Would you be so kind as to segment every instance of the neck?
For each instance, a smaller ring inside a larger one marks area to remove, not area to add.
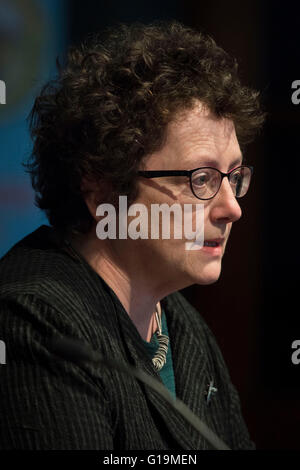
[[[125,246],[116,248],[116,244],[112,245],[111,240],[99,240],[89,235],[68,237],[72,247],[79,253],[113,290],[119,299],[138,331],[143,340],[150,341],[154,332],[158,329],[155,313],[157,311],[161,316],[161,310],[159,301],[164,295],[153,282],[153,277],[150,271],[147,276],[144,269],[145,263],[141,263],[138,257]]]

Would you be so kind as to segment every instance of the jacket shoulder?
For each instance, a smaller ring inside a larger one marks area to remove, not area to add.
[[[4,299],[21,295],[32,295],[49,304],[64,306],[67,301],[74,305],[81,305],[86,291],[88,296],[94,290],[90,284],[96,283],[100,285],[100,278],[92,269],[84,265],[62,248],[63,244],[61,237],[50,227],[44,225],[21,240],[10,249],[0,260],[0,298]],[[84,275],[83,269],[89,272]]]
[[[41,330],[59,332],[66,335],[84,337],[87,341],[98,344],[97,335],[101,337],[101,333],[108,325],[113,329],[113,315],[109,315],[114,306],[106,286],[100,276],[85,262],[71,255],[67,250],[63,250],[60,241],[56,239],[50,227],[42,226],[12,247],[0,261],[0,328],[5,322],[14,323],[20,328],[25,324],[32,327],[33,332],[37,327]]]

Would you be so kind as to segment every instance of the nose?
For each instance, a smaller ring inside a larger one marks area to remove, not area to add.
[[[211,207],[211,216],[214,222],[231,223],[239,220],[242,215],[242,211],[229,183],[228,178],[224,177],[221,186],[218,193],[212,200],[213,204]]]

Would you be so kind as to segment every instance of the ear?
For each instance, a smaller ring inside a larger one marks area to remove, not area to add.
[[[109,201],[112,188],[111,183],[106,180],[100,179],[99,180],[91,179],[87,177],[83,177],[81,183],[80,187],[82,194],[84,200],[90,213],[94,220],[98,222],[99,217],[96,216],[97,207],[101,204]]]

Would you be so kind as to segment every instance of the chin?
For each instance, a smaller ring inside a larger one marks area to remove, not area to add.
[[[209,285],[214,283],[217,282],[220,276],[221,272],[221,266],[215,267],[209,266],[211,267],[206,267],[196,273],[194,273],[194,281],[196,284],[203,285]]]
[[[215,277],[213,277],[209,279],[208,278],[206,279],[200,279],[202,280],[197,283],[200,285],[210,285],[216,282],[219,278],[219,276]]]

